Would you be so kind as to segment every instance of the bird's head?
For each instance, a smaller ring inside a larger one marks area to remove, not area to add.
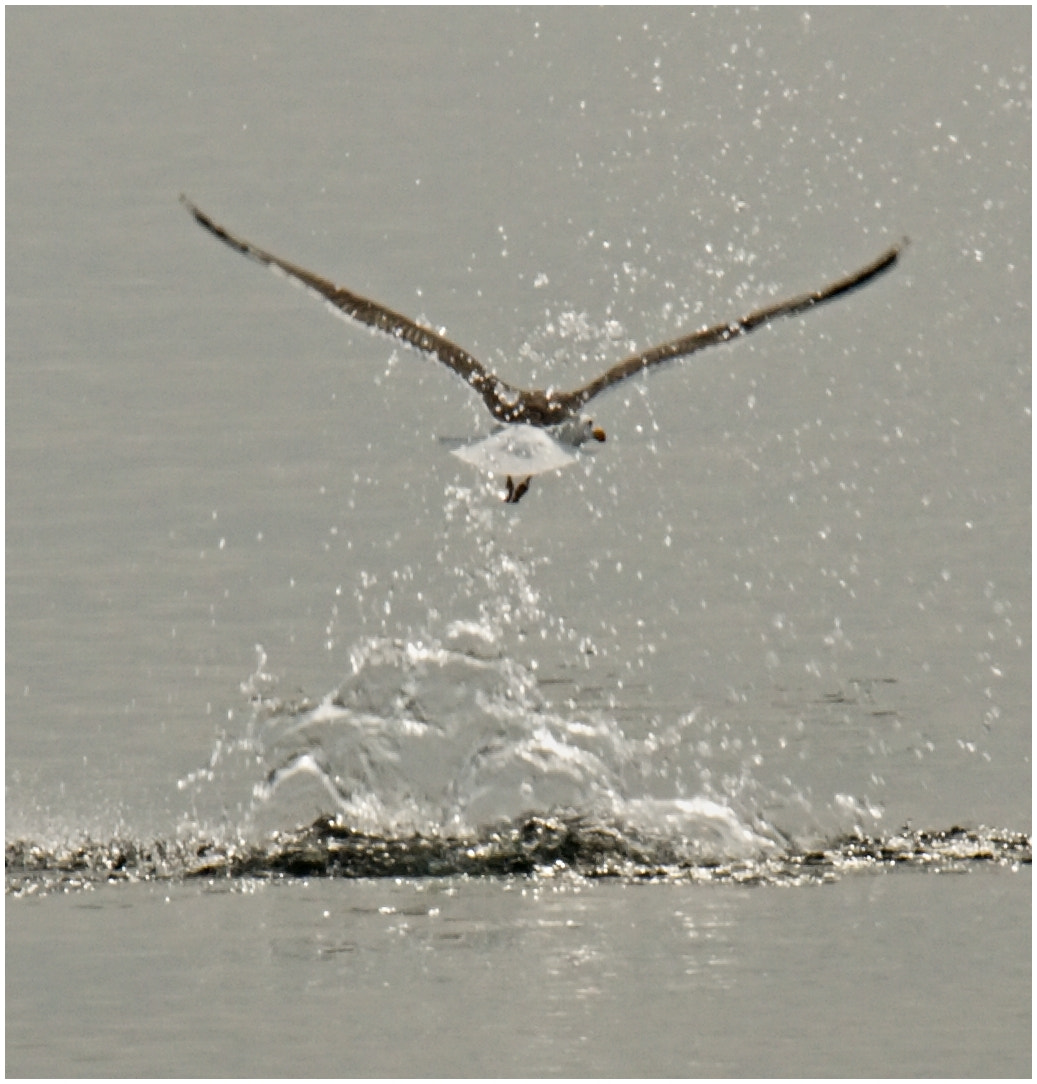
[[[585,415],[580,415],[570,419],[565,426],[566,431],[563,439],[574,446],[579,446],[591,440],[602,442],[606,441],[605,431],[594,423],[592,419]]]

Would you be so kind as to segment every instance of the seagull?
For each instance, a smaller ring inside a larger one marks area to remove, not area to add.
[[[895,265],[907,242],[906,238],[890,247],[871,263],[820,289],[762,307],[741,318],[718,323],[635,353],[614,365],[589,383],[568,392],[553,387],[525,390],[509,384],[457,344],[428,327],[265,250],[223,228],[182,193],[181,202],[199,225],[232,249],[258,263],[279,272],[314,292],[336,312],[388,335],[439,360],[477,392],[503,430],[456,454],[493,472],[508,474],[504,501],[515,504],[527,493],[533,475],[576,460],[572,451],[590,440],[604,442],[607,434],[582,411],[589,402],[607,390],[640,373],[714,345],[730,342],[782,317],[795,316],[864,286]],[[507,432],[520,426],[542,430],[535,440],[527,433]],[[561,454],[552,453],[547,445],[554,445]]]

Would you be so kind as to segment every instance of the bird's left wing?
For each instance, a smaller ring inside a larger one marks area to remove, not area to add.
[[[781,317],[797,315],[863,286],[895,264],[907,240],[893,246],[870,264],[819,290],[779,302],[757,310],[742,318],[716,325],[664,343],[626,358],[586,385],[565,395],[575,404],[581,405],[623,380],[654,366],[689,355],[710,346],[730,341]]]

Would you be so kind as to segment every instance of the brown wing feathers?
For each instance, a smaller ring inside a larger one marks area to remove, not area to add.
[[[234,250],[263,265],[276,268],[312,289],[343,314],[379,331],[384,332],[438,358],[464,379],[487,399],[501,382],[484,368],[480,362],[454,343],[428,328],[423,327],[407,317],[384,306],[336,285],[328,280],[234,235],[218,224],[181,194],[181,201],[199,224]]]
[[[523,391],[505,383],[455,343],[399,313],[341,287],[297,265],[276,256],[227,231],[182,195],[180,199],[199,224],[234,250],[259,263],[276,268],[315,291],[332,306],[354,320],[395,337],[440,360],[477,390],[496,419],[543,425],[564,421],[597,395],[636,373],[746,334],[777,319],[799,314],[865,285],[895,264],[906,241],[891,247],[872,263],[821,289],[757,309],[745,317],[697,331],[656,346],[626,358],[583,387],[570,392]]]
[[[585,386],[566,395],[581,406],[615,384],[653,366],[689,355],[707,347],[739,337],[779,318],[796,315],[860,287],[895,264],[903,247],[903,242],[890,248],[872,263],[818,291],[788,299],[754,311],[747,316],[732,322],[724,322],[656,346],[625,359]]]

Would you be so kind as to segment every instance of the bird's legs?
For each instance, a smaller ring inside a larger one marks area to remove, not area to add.
[[[509,475],[506,480],[506,492],[504,497],[505,503],[510,503],[515,504],[524,496],[529,489],[532,476],[527,476],[516,483],[513,478]]]

